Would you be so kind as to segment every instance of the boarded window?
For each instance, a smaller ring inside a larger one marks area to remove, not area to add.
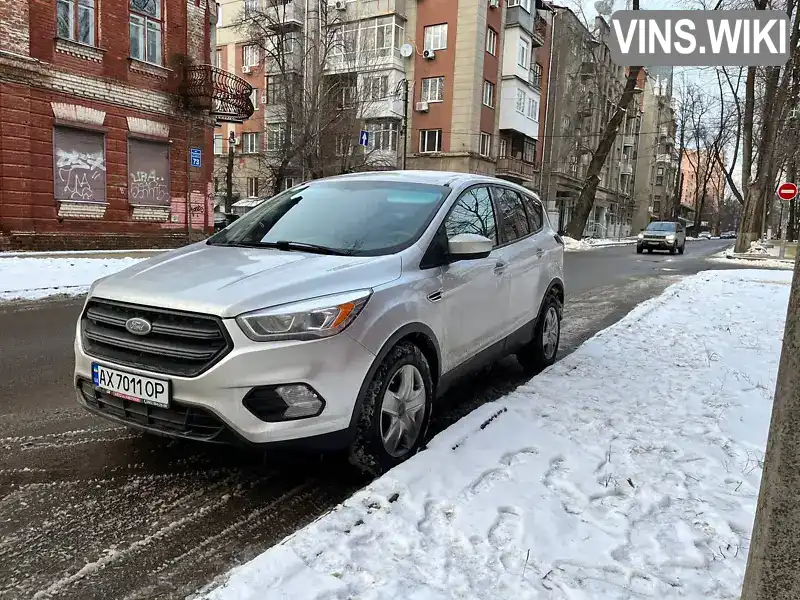
[[[91,202],[106,202],[106,179],[105,140],[103,134],[89,131],[64,127],[55,127],[54,134],[55,166],[54,171],[54,195],[57,200],[65,200]]]
[[[129,190],[128,195],[130,204],[136,206],[170,206],[170,198],[169,145],[164,143],[134,139],[128,139]]]

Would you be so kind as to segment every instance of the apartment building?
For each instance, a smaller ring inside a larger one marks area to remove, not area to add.
[[[540,184],[538,176],[540,119],[542,112],[542,87],[547,67],[540,60],[549,57],[549,52],[539,53],[546,41],[550,10],[549,6],[535,0],[509,0],[506,14],[499,129],[500,139],[498,153],[497,176],[508,179],[537,190]]]
[[[674,100],[672,96],[672,67],[647,69],[647,83],[643,91],[643,109],[634,195],[634,204],[633,231],[637,232],[645,228],[651,221],[672,218],[673,199],[677,189],[678,161],[678,153],[675,142],[676,124]]]
[[[171,235],[211,230],[210,196],[212,143],[209,112],[220,106],[246,119],[247,103],[243,81],[213,82],[209,66],[216,18],[216,3],[197,0],[62,0],[53,2],[18,1],[0,3],[0,246],[39,248],[116,247],[148,247],[167,244]],[[187,125],[186,108],[193,117]]]
[[[233,195],[240,211],[247,210],[262,197],[306,179],[354,171],[398,168],[448,170],[495,175],[499,153],[533,164],[537,131],[539,81],[533,51],[542,44],[542,25],[536,17],[536,0],[507,0],[328,0],[309,2],[302,0],[228,0],[222,4],[216,55],[219,67],[236,74],[264,93],[255,94],[256,116],[243,124],[229,124],[216,128],[214,181],[219,205],[226,198],[229,173]],[[502,137],[499,133],[502,92],[514,96],[514,90],[501,92],[503,63],[517,64],[517,48],[522,39],[527,44],[518,78],[527,95],[521,125],[511,120]],[[266,47],[253,43],[253,28],[243,27],[248,15],[258,14],[261,21],[271,23]],[[504,49],[507,9],[512,16],[515,41],[510,53]],[[288,89],[285,80],[290,74],[297,89]]]
[[[606,41],[611,33],[608,24],[602,17],[597,17],[591,31],[571,9],[554,6],[550,26],[551,43],[549,81],[545,127],[541,190],[552,220],[562,232],[571,217],[592,156],[604,128],[614,111],[627,79],[627,69],[612,63]],[[613,147],[602,170],[592,213],[586,227],[585,235],[599,237],[623,236],[630,234],[633,211],[633,198],[643,100],[638,94],[624,118]],[[643,71],[636,89],[642,90],[646,83]]]
[[[719,210],[724,198],[726,184],[723,163],[710,152],[705,150],[694,150],[685,148],[682,153],[680,172],[681,181],[680,212],[679,217],[688,227],[692,227],[694,235],[704,230],[711,230],[718,234]]]

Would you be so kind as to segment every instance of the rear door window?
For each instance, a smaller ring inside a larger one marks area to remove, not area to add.
[[[501,218],[502,238],[505,243],[509,243],[526,236],[530,234],[531,230],[527,214],[521,196],[515,191],[507,188],[499,187],[495,187],[493,191],[495,195],[495,199]]]

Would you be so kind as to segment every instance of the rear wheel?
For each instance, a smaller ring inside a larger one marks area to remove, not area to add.
[[[433,395],[433,382],[428,362],[421,350],[411,342],[402,342],[394,347],[386,356],[370,382],[358,420],[356,437],[350,449],[350,462],[360,469],[372,475],[377,476],[414,455],[424,442],[430,417]]]
[[[516,355],[519,362],[526,372],[533,374],[537,374],[555,362],[560,340],[562,313],[563,315],[563,305],[555,291],[551,290],[545,299],[536,324],[532,340],[523,348]]]

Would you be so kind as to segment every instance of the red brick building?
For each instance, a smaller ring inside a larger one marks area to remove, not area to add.
[[[216,120],[245,120],[253,110],[249,100],[250,86],[210,67],[217,7],[213,0],[22,0],[18,2],[0,2],[0,247],[59,248],[173,245],[190,233],[208,233],[212,228],[213,128]],[[201,150],[201,166],[190,166],[190,147]]]

